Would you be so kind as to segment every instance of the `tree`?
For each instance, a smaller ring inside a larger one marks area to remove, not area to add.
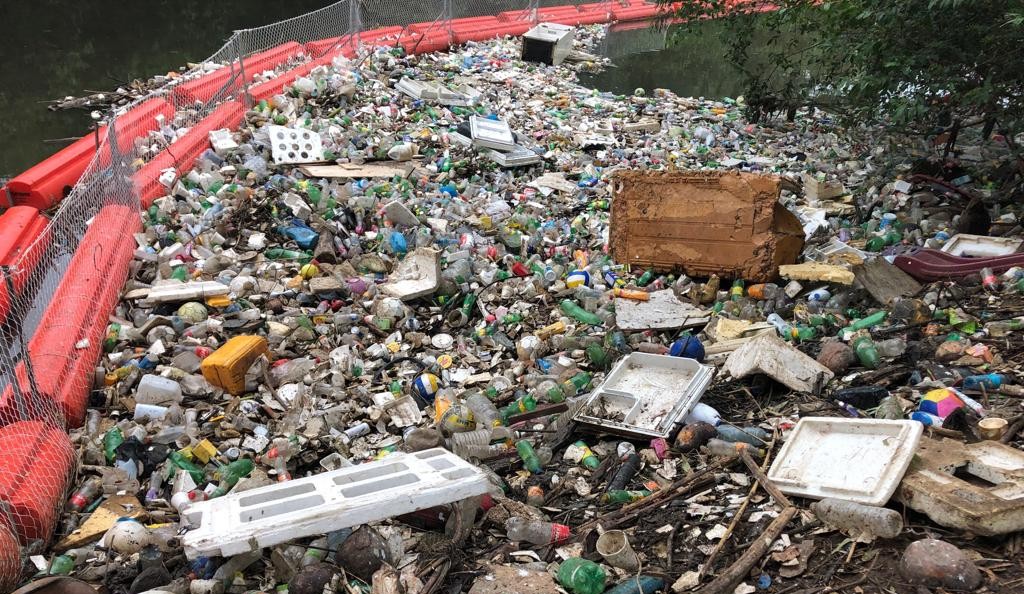
[[[729,49],[727,59],[744,72],[754,119],[767,111],[792,111],[798,104],[823,104],[852,121],[884,121],[910,130],[928,132],[940,127],[954,131],[965,125],[985,125],[987,134],[994,129],[1012,133],[1024,126],[1024,0],[774,0],[684,0],[673,16],[687,20],[682,32],[709,17],[727,21],[723,34]]]

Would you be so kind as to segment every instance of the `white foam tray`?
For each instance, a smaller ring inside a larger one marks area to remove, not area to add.
[[[923,433],[923,424],[908,420],[854,419],[822,417],[806,417],[801,419],[784,444],[767,475],[783,493],[816,499],[837,498],[877,506],[885,505],[896,490],[914,456]]]
[[[701,397],[712,379],[714,368],[702,365],[693,359],[641,353],[632,353],[617,363],[605,380],[590,396],[575,418],[577,422],[619,434],[640,437],[669,437],[675,424],[681,422]]]

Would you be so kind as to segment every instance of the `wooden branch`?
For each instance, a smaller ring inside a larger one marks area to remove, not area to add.
[[[780,514],[732,565],[706,586],[700,589],[696,594],[722,594],[733,591],[736,585],[746,577],[754,566],[768,551],[773,543],[782,533],[786,526],[798,512],[796,507],[787,507]]]
[[[767,492],[775,499],[777,503],[787,508],[793,506],[788,498],[770,481],[745,449],[740,451],[740,458],[760,484],[763,489]]]

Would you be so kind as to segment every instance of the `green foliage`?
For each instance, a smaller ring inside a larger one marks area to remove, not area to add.
[[[675,15],[688,21],[687,27],[696,27],[701,19],[717,18],[727,23],[722,35],[728,48],[726,58],[745,74],[749,103],[765,103],[773,110],[809,102],[827,106],[855,121],[887,120],[899,126],[924,130],[947,124],[951,118],[981,117],[997,120],[1001,129],[1021,130],[1024,117],[1024,0],[778,0],[772,1],[698,0],[684,2]]]

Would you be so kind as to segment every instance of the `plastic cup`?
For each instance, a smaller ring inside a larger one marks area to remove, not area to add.
[[[995,417],[988,417],[979,421],[978,425],[981,436],[987,440],[998,440],[1002,438],[1007,428],[1008,422],[1006,419]]]
[[[612,530],[606,532],[599,537],[596,544],[596,549],[609,565],[626,571],[635,572],[639,567],[639,560],[636,553],[632,548],[624,532],[620,530]]]

